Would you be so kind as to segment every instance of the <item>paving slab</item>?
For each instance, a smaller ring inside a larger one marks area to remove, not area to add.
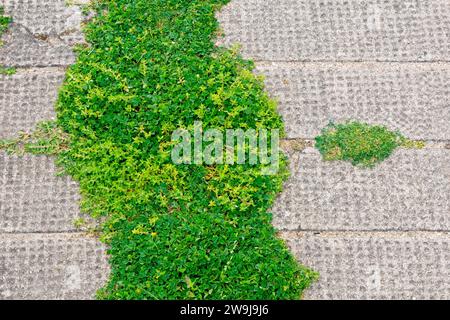
[[[4,6],[6,14],[13,18],[13,23],[3,38],[5,45],[0,48],[0,65],[19,67],[65,66],[75,63],[75,55],[72,49],[73,45],[83,42],[83,36],[81,30],[81,24],[83,19],[80,6],[67,6],[65,0],[0,0],[0,6]]]
[[[305,293],[304,299],[334,300],[347,299],[356,299],[360,300],[371,299],[450,299],[450,233],[340,233],[314,233],[282,234],[291,249],[301,263],[313,268],[320,273],[320,280],[316,282]]]
[[[0,6],[4,7],[5,13],[13,18],[14,23],[25,27],[30,33],[38,35],[57,35],[77,31],[81,36],[80,27],[82,20],[82,15],[80,7],[71,5],[71,1],[63,0],[0,0]]]
[[[412,139],[435,140],[450,140],[450,63],[279,63],[258,63],[256,72],[265,76],[265,82],[270,95],[279,101],[278,111],[284,118],[288,138],[315,138],[330,121],[339,122],[357,120],[369,123],[386,125],[392,130],[397,130]]]
[[[42,233],[53,232],[64,232],[75,231],[74,220],[81,217],[79,206],[80,197],[78,184],[67,176],[56,177],[57,172],[61,170],[56,167],[53,158],[45,156],[24,155],[23,157],[8,155],[4,152],[0,152],[0,233],[21,233],[38,232]]]
[[[450,230],[450,149],[426,149],[418,150],[400,149],[384,162],[371,169],[359,168],[345,162],[323,162],[318,152],[313,148],[304,153],[291,155],[291,177],[284,187],[273,208],[275,226],[281,230],[335,230],[372,231],[376,230],[393,231],[426,230],[434,231]]]
[[[0,252],[0,299],[93,299],[98,288],[102,287],[107,279],[109,273],[105,247],[94,238],[90,238],[82,234],[0,234],[0,241],[2,245]]]
[[[2,151],[0,155],[0,244],[0,299],[93,299],[96,292],[106,282],[109,271],[105,246],[88,234],[76,233],[74,220],[81,217],[85,218],[91,227],[98,223],[81,215],[79,207],[80,196],[78,184],[66,176],[56,176],[59,171],[51,157],[27,155],[22,156],[8,155]],[[65,67],[76,61],[72,48],[74,44],[84,42],[80,29],[82,18],[80,7],[66,6],[66,0],[0,0],[0,6],[4,6],[7,14],[13,17],[13,23],[2,39],[6,44],[0,48],[0,65],[19,67],[16,74],[11,76],[0,75],[0,138],[13,138],[20,131],[31,132],[38,121],[55,119],[54,106],[59,88],[64,78]],[[86,2],[77,0],[76,3]]]
[[[371,0],[326,0],[233,0],[218,15],[225,37],[218,42],[228,46],[234,43],[241,43],[244,56],[259,60],[321,61],[450,61],[450,2],[446,0],[430,0],[426,1],[406,0],[391,0],[387,1]]]
[[[0,138],[8,138],[15,137],[19,131],[23,131],[30,132],[38,122],[46,120],[51,120],[56,118],[54,107],[57,97],[59,88],[63,81],[65,72],[62,68],[42,68],[40,69],[31,69],[19,70],[13,76],[0,75]]]
[[[0,65],[11,67],[36,67],[59,66],[67,66],[75,62],[75,54],[69,46],[58,39],[50,41],[37,38],[23,27],[13,24],[2,38],[5,44],[0,49]]]

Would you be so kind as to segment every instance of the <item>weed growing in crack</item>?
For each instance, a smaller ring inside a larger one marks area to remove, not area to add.
[[[397,132],[393,132],[383,126],[367,124],[353,121],[348,123],[338,124],[331,123],[323,130],[321,135],[316,138],[316,147],[322,155],[325,161],[333,161],[337,160],[350,161],[353,165],[367,167],[372,167],[386,159],[390,156],[397,147],[414,148],[424,148],[424,142],[420,141],[414,141],[406,138]]]
[[[0,6],[0,36],[6,31],[9,25],[12,21],[12,20],[10,17],[4,16],[4,8]]]
[[[1,38],[3,34],[8,28],[12,20],[10,17],[4,16],[4,8],[0,6],[0,38]],[[16,68],[6,67],[0,65],[0,75],[12,75],[16,73]],[[0,39],[0,47],[1,45],[2,47],[3,43]]]
[[[67,150],[69,142],[68,139],[68,135],[61,130],[57,125],[55,121],[45,121],[37,124],[35,130],[30,133],[20,132],[16,138],[0,140],[0,150],[4,150],[10,154],[18,155],[20,156],[26,153],[37,155],[57,155],[66,150]]]

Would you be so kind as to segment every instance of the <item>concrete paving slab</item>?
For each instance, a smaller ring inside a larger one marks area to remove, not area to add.
[[[3,6],[6,14],[12,17],[15,24],[23,26],[31,33],[37,35],[59,35],[65,33],[69,33],[76,32],[81,35],[79,31],[82,20],[82,13],[79,6],[70,5],[71,1],[63,0],[0,0],[0,6]]]
[[[51,120],[56,118],[54,107],[57,98],[58,90],[64,78],[65,70],[57,68],[43,68],[39,69],[34,69],[18,70],[16,74],[11,76],[0,75],[0,138],[8,138],[15,137],[19,131],[23,131],[30,132],[37,123],[44,120]]]
[[[9,233],[14,232],[18,233],[33,232],[45,233],[50,232],[62,232],[75,231],[74,220],[81,217],[79,206],[80,198],[78,184],[66,176],[56,177],[58,171],[51,157],[26,155],[22,157],[8,155],[4,152],[0,152],[0,233]]]
[[[5,7],[5,13],[13,18],[13,22],[9,30],[3,37],[5,44],[0,50],[0,64],[5,66],[22,67],[55,66],[67,66],[75,62],[75,55],[71,47],[76,44],[83,42],[83,35],[81,31],[81,25],[83,17],[79,6],[68,6],[65,0],[0,0],[0,6]]]
[[[105,247],[95,239],[82,234],[0,234],[0,241],[2,245],[0,252],[0,299],[93,299],[98,288],[102,287],[108,276],[108,266]]]
[[[265,75],[267,88],[271,95],[279,101],[279,112],[284,118],[288,138],[314,138],[330,121],[339,122],[355,120],[388,126],[392,130],[399,130],[409,138],[429,140],[450,140],[450,64],[445,63],[277,63],[259,63],[255,72]]]
[[[226,36],[218,42],[227,46],[233,43],[242,43],[244,55],[258,60],[321,61],[441,61],[450,61],[450,2],[446,0],[417,1],[413,0],[392,0],[388,1],[370,0],[363,1],[357,0],[264,0],[234,0],[219,13],[218,18]]]
[[[450,299],[450,233],[344,233],[340,232],[315,234],[310,233],[282,234],[291,249],[301,263],[313,268],[320,273],[320,280],[316,282],[305,293],[304,299],[359,299]]]
[[[386,231],[431,230],[437,231],[450,230],[450,149],[397,150],[389,159],[372,169],[358,168],[346,162],[323,162],[320,155],[314,148],[302,154],[291,155],[291,178],[285,185],[273,208],[275,226],[281,230],[338,230],[369,231],[382,230]]]
[[[11,67],[38,67],[67,66],[75,63],[75,55],[71,48],[60,39],[47,39],[37,38],[23,27],[18,25],[13,24],[2,38],[5,44],[0,49],[0,65]]]

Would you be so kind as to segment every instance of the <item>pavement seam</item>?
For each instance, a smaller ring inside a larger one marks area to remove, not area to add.
[[[280,237],[286,240],[293,240],[305,237],[306,236],[323,237],[321,238],[334,237],[343,237],[348,238],[355,237],[353,238],[362,237],[369,237],[374,239],[379,238],[439,238],[443,238],[450,239],[450,231],[426,231],[422,230],[412,231],[380,231],[376,230],[362,231],[346,231],[279,231],[278,234]]]
[[[6,238],[9,240],[15,240],[19,238],[25,238],[29,239],[34,238],[40,238],[45,237],[43,238],[59,237],[76,238],[87,239],[91,239],[93,238],[98,240],[98,238],[85,232],[29,232],[31,233],[23,232],[17,233],[0,233],[0,238]]]
[[[446,65],[450,65],[450,60],[431,60],[427,61],[413,60],[355,60],[332,60],[328,59],[320,60],[312,60],[308,59],[296,60],[275,60],[257,59],[253,59],[253,62],[260,64],[320,64],[324,63],[339,64],[391,64],[406,65],[408,64],[417,65],[421,64],[426,65],[442,64]]]

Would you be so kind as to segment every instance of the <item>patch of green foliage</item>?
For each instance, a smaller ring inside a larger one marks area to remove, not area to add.
[[[4,16],[4,8],[0,6],[0,36],[6,31],[9,25],[12,21],[12,20],[10,17]]]
[[[263,88],[263,81],[252,74],[253,64],[239,57],[236,51],[216,48],[212,41],[218,26],[214,13],[229,0],[99,0],[90,6],[98,15],[84,28],[89,47],[78,48],[78,62],[69,69],[57,103],[58,125],[69,135],[70,147],[59,154],[59,163],[79,182],[83,196],[82,209],[95,217],[106,216],[101,239],[109,245],[111,272],[109,282],[97,293],[100,299],[298,299],[317,274],[298,265],[282,240],[277,237],[268,211],[288,174],[285,159],[278,175],[268,176],[261,173],[262,165],[173,165],[170,155],[173,145],[170,134],[179,127],[193,131],[194,121],[202,121],[204,129],[251,128],[283,129],[283,123],[276,111],[276,104],[269,99]]]
[[[68,148],[68,136],[57,125],[55,121],[45,121],[37,124],[36,128],[32,133],[20,132],[19,133],[18,137],[11,139],[4,139],[0,140],[0,150],[4,150],[10,154],[21,155],[28,153],[38,155],[57,155]]]
[[[4,16],[4,8],[0,6],[0,38],[7,29],[12,21],[11,17]],[[11,75],[15,73],[17,69],[8,67],[4,67],[0,65],[0,75]],[[4,45],[3,44],[1,40],[0,41],[0,46]]]
[[[347,122],[349,123],[337,124],[331,123],[323,130],[321,135],[316,138],[316,146],[326,161],[331,161],[338,160],[349,161],[354,165],[366,167],[372,167],[389,157],[397,147],[414,148],[424,148],[424,143],[420,141],[413,141],[406,138],[397,132],[393,132],[384,126],[355,122]]]
[[[16,68],[10,67],[6,67],[0,66],[0,75],[12,75],[16,73]]]

